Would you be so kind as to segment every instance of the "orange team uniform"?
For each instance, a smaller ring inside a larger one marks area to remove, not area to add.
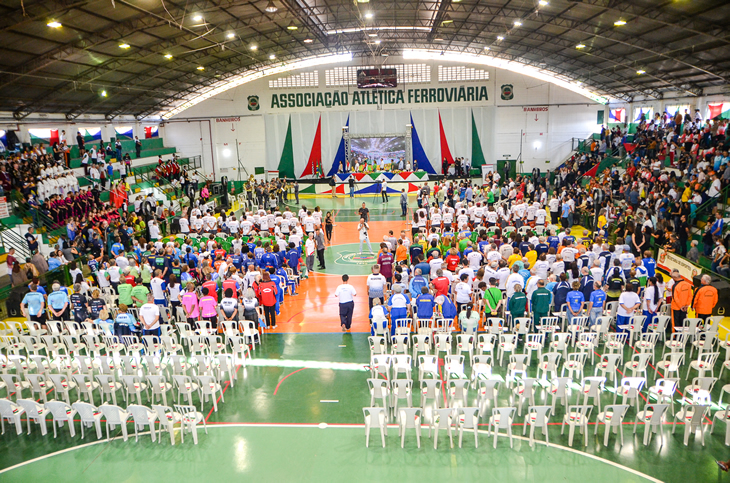
[[[404,245],[402,244],[401,244],[397,246],[395,255],[396,257],[396,262],[400,262],[408,259],[408,251]]]
[[[693,307],[698,317],[700,316],[707,316],[711,315],[714,308],[718,302],[718,294],[717,289],[709,285],[702,285],[697,291],[694,297]]]
[[[685,280],[681,280],[680,282],[674,284],[672,291],[672,300],[671,304],[672,314],[672,326],[673,332],[675,327],[674,312],[679,311],[690,306],[692,302],[693,294],[692,284],[691,284]]]

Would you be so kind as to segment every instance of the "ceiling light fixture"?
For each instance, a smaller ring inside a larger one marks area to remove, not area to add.
[[[54,20],[53,21],[49,21],[47,24],[48,27],[53,28],[58,28],[62,27],[62,25],[61,23]]]
[[[103,97],[107,97],[107,93],[106,90],[102,90],[100,94],[102,98]]]
[[[231,32],[227,34],[227,38],[232,39],[235,37],[235,33]]]
[[[276,55],[274,54],[270,54],[269,57],[270,60],[274,60],[276,57]]]
[[[640,69],[635,72],[639,75],[642,75],[646,73],[646,71],[642,69]]]
[[[627,24],[626,20],[620,19],[614,22],[614,26],[623,26]]]
[[[548,6],[549,4],[550,3],[546,0],[539,0],[538,4],[540,5],[538,6]]]
[[[370,0],[357,0],[358,3],[369,3]]]
[[[452,24],[453,23],[453,19],[451,18],[449,14],[447,14],[442,21],[442,25]]]
[[[166,54],[164,57],[169,60],[173,58],[173,55],[171,54]]]
[[[293,31],[298,29],[298,27],[292,20],[289,25],[287,27],[288,30],[292,30]]]
[[[274,13],[278,11],[278,7],[274,4],[273,0],[269,0],[269,1],[266,7],[265,6],[265,11],[269,13]]]
[[[197,69],[197,70],[202,71],[206,69],[202,66],[198,66]]]
[[[371,33],[367,35],[370,37],[377,37],[378,33],[377,35],[377,31],[376,33]]]
[[[305,39],[304,38],[303,42],[309,44],[309,43],[313,43],[313,39],[309,38]]]
[[[522,26],[522,21],[520,20],[515,20],[513,24],[514,24],[515,27],[519,27]]]
[[[586,45],[582,43],[580,43],[576,45],[576,49],[582,49],[586,47]]]
[[[443,38],[435,38],[434,41],[443,41]]]
[[[378,45],[381,44],[381,40],[375,40],[374,43]]]
[[[497,40],[500,41],[504,40],[504,36],[499,36],[498,35]]]
[[[199,21],[203,20],[203,16],[199,14],[193,16],[193,20],[195,21]]]
[[[365,13],[364,17],[367,19],[372,19],[374,16],[372,12],[368,12],[366,13]]]
[[[253,51],[256,51],[258,47],[256,47],[258,46],[254,44],[250,46],[249,49]]]
[[[484,49],[486,50],[490,50],[490,47],[489,46],[485,46]]]
[[[119,47],[123,49],[129,49],[131,47],[130,45],[126,43],[121,43],[123,44],[119,44]]]

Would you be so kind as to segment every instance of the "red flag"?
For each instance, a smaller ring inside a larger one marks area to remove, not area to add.
[[[145,139],[148,139],[152,137],[152,127],[145,127],[144,129],[145,135]]]
[[[446,137],[441,118],[439,110],[439,123],[440,135],[441,157],[441,162],[445,157],[449,164],[453,164],[454,160],[451,154]]]
[[[595,177],[600,163],[597,164],[587,172],[586,172],[584,176],[591,177]]]
[[[49,141],[51,145],[61,142],[59,140],[59,132],[60,131],[51,129],[50,132],[50,137]]]
[[[710,104],[709,103],[708,108],[710,112],[710,119],[713,119],[721,115],[723,111],[723,103],[718,103],[720,104]]]
[[[317,172],[318,166],[321,161],[321,114],[320,116],[309,157],[308,162],[301,176],[301,177],[314,175]]]

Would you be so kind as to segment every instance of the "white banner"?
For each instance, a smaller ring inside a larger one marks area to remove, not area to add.
[[[671,271],[676,269],[684,279],[693,284],[693,277],[702,273],[702,268],[699,266],[692,263],[688,260],[672,252],[668,252],[662,248],[660,248],[658,254],[657,266],[670,273]]]

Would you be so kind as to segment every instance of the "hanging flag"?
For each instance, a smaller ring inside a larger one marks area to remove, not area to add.
[[[59,132],[56,128],[55,130],[51,129],[50,134],[49,143],[52,145],[60,142],[59,136]]]
[[[472,109],[472,157],[471,155],[472,163],[471,162],[472,167],[478,167],[486,164],[486,162],[482,148],[481,143],[479,136],[477,127],[475,122],[474,113]]]
[[[335,155],[332,166],[327,174],[328,177],[334,176],[338,171],[340,166],[344,163],[346,163],[347,155],[346,157],[345,147],[344,132],[343,132],[338,149]],[[347,119],[345,126],[349,128],[349,113]]]
[[[129,126],[122,126],[118,127],[115,127],[116,138],[119,139],[127,138],[128,139],[132,139],[133,137],[133,127]]]
[[[418,164],[418,168],[432,174],[436,174],[429,160],[421,143],[411,113],[410,117],[412,129],[412,148],[413,158]]]
[[[144,127],[145,137],[145,139],[148,139],[152,137],[151,130],[153,128],[149,127]]]
[[[719,118],[722,119],[726,119],[730,118],[730,103],[717,103],[715,104],[708,104],[708,117],[714,120]]]
[[[440,161],[443,161],[444,157],[448,162],[449,164],[453,164],[454,160],[450,151],[443,126],[441,116],[439,110],[439,121],[440,139],[441,157]]]
[[[302,174],[301,177],[318,175],[319,165],[321,162],[321,115],[320,115],[308,161]]]
[[[615,109],[610,109],[609,114],[609,121],[616,123],[621,123],[625,122],[626,118],[625,109],[623,108],[619,108]]]
[[[293,145],[291,127],[291,116],[290,116],[281,157],[278,168],[280,178],[281,177],[292,178],[292,179],[296,177],[294,170],[293,149]]]

